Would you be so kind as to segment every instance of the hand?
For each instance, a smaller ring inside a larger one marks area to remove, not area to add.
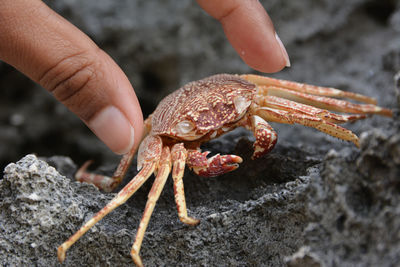
[[[46,6],[41,0],[1,0],[0,5],[0,59],[12,65],[53,94],[56,98],[82,119],[82,120],[114,153],[123,154],[137,147],[140,141],[143,128],[143,117],[137,98],[129,81],[117,64],[88,37],[77,28]],[[252,67],[260,71],[269,72],[277,71],[286,66],[290,65],[287,54],[275,32],[268,16],[258,1],[225,0],[227,1],[199,0],[198,3],[211,15],[220,21],[230,42],[245,62]]]

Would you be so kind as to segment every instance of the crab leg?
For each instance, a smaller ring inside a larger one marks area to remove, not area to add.
[[[287,89],[276,87],[270,86],[272,87],[265,87],[259,88],[261,94],[266,95],[270,95],[280,97],[304,104],[313,106],[324,109],[341,112],[352,113],[375,114],[391,117],[392,113],[390,110],[382,108],[372,104],[357,104],[342,100],[331,98],[321,96],[311,95],[304,93],[293,91]]]
[[[242,158],[238,156],[234,155],[220,155],[218,154],[208,159],[207,156],[210,152],[209,151],[203,152],[196,150],[188,150],[188,157],[186,163],[197,175],[207,177],[215,177],[234,170],[238,168],[238,163],[242,163]]]
[[[148,198],[142,218],[139,225],[134,243],[131,250],[131,256],[133,260],[137,266],[143,266],[141,259],[139,254],[144,235],[156,203],[160,195],[171,170],[171,156],[169,147],[163,147],[162,153],[159,164],[158,172],[150,192],[149,193]]]
[[[174,192],[175,200],[178,212],[179,219],[184,223],[190,225],[197,225],[200,221],[191,217],[187,216],[187,211],[184,190],[184,186],[182,178],[184,174],[185,163],[187,156],[187,152],[182,143],[178,143],[173,146],[171,150],[171,156],[173,164],[172,175],[174,183]]]
[[[254,149],[254,152],[252,156],[252,159],[258,158],[272,150],[275,145],[277,141],[277,135],[273,128],[262,118],[254,114],[250,119],[251,121],[251,125],[250,130],[252,130],[256,139],[253,145]]]
[[[66,251],[84,234],[94,225],[110,212],[128,200],[143,184],[155,170],[160,159],[162,146],[162,140],[158,137],[148,136],[143,141],[139,148],[138,163],[141,169],[139,173],[101,210],[97,213],[66,241],[58,247],[58,258],[60,262],[64,262]]]
[[[142,185],[154,171],[156,165],[155,162],[145,163],[142,169],[108,204],[93,217],[80,228],[79,230],[60,246],[58,248],[58,258],[60,262],[63,262],[65,258],[65,254],[68,249],[84,234],[94,225],[99,221],[106,215],[116,208],[122,204],[134,194]]]
[[[241,77],[251,82],[256,84],[260,87],[274,87],[285,88],[290,90],[313,95],[325,96],[334,97],[342,97],[351,99],[371,104],[376,104],[376,99],[359,94],[340,90],[335,88],[327,87],[323,87],[290,81],[277,79],[256,75],[248,74],[250,75],[241,75]]]
[[[350,141],[354,143],[359,148],[359,140],[357,136],[349,130],[330,122],[328,122],[320,118],[311,116],[304,114],[294,113],[282,110],[275,109],[267,107],[261,107],[256,110],[256,114],[260,116],[266,120],[275,122],[292,124],[297,123],[306,126],[314,128],[320,131],[343,140]]]
[[[366,118],[366,115],[362,114],[358,114],[344,115],[332,113],[326,110],[321,109],[311,106],[303,104],[279,97],[266,95],[266,96],[260,95],[256,97],[256,101],[260,106],[267,107],[299,113],[305,114],[311,116],[320,118],[333,123],[341,123],[353,121]]]
[[[88,167],[93,161],[88,161],[83,164],[79,169],[75,175],[75,179],[81,182],[85,182],[93,184],[100,189],[109,192],[113,191],[121,182],[125,175],[131,163],[137,149],[133,149],[123,156],[117,168],[112,177],[91,173],[86,171]]]

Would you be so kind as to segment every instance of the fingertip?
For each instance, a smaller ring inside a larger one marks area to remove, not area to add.
[[[234,48],[245,63],[257,71],[270,73],[279,71],[285,67],[290,67],[290,62],[288,54],[281,40],[275,31],[273,25],[265,11],[258,8],[257,11],[252,11],[254,17],[250,17],[245,10],[243,11],[238,11],[236,15],[232,13],[230,18],[225,18],[223,24],[224,31],[228,39]]]
[[[290,59],[282,42],[276,33],[272,22],[267,13],[259,1],[252,1],[230,0],[223,1],[203,0],[197,0],[201,7],[212,16],[221,22],[225,33],[231,44],[246,64],[255,69],[262,72],[276,72],[282,69],[286,66],[290,66]]]
[[[281,70],[286,67],[290,67],[291,65],[289,57],[287,52],[285,48],[278,35],[274,33],[274,38],[268,37],[263,40],[254,40],[254,43],[251,43],[250,38],[246,45],[246,49],[241,48],[237,48],[233,42],[232,45],[245,63],[252,68],[258,71],[266,73],[270,73],[277,72]]]

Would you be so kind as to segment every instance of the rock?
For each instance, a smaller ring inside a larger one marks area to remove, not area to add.
[[[186,194],[191,216],[203,219],[198,227],[187,227],[179,221],[176,214],[171,181],[168,182],[158,203],[144,240],[141,254],[146,265],[151,266],[167,265],[184,266],[194,262],[200,265],[260,265],[267,263],[280,266],[283,262],[282,255],[290,254],[301,242],[301,231],[304,225],[304,192],[310,179],[304,177],[286,177],[291,181],[279,184],[271,183],[266,175],[279,175],[275,169],[271,172],[264,168],[260,168],[252,175],[244,176],[243,172],[249,173],[249,168],[253,168],[251,164],[244,164],[242,172],[238,172],[212,179],[201,178],[189,173],[185,177]],[[0,265],[16,265],[57,266],[56,248],[112,198],[113,194],[103,194],[91,185],[77,183],[57,173],[55,169],[33,155],[28,155],[16,163],[9,164],[4,171],[4,178],[0,182],[0,209],[3,240],[0,244]],[[66,266],[131,266],[132,262],[129,255],[130,248],[145,202],[147,193],[151,184],[147,183],[131,199],[96,225],[67,252]],[[298,171],[306,174],[307,166],[316,162],[303,159]],[[270,154],[271,161],[280,155]],[[283,220],[286,225],[279,225]],[[230,191],[221,195],[224,190]]]
[[[55,266],[57,261],[55,255],[57,245],[63,237],[80,223],[92,209],[99,209],[98,204],[86,197],[99,191],[92,185],[71,183],[71,180],[59,174],[53,167],[31,155],[28,155],[15,164],[9,164],[4,171],[4,176],[0,183],[0,211],[0,217],[2,236],[0,247],[1,265],[6,266]],[[105,202],[106,197],[100,193],[96,200]],[[71,160],[64,158],[66,162]]]
[[[400,247],[400,239],[397,234],[400,228],[399,204],[400,144],[399,123],[395,122],[391,129],[372,130],[363,134],[361,151],[345,146],[339,151],[331,150],[326,157],[290,146],[280,145],[270,154],[255,161],[245,160],[237,171],[212,179],[200,178],[190,172],[185,173],[185,191],[190,215],[201,219],[200,225],[188,228],[178,220],[175,208],[171,179],[169,179],[158,202],[143,243],[141,254],[145,264],[149,266],[169,265],[184,266],[191,264],[218,266],[224,265],[313,266],[373,265],[390,266],[396,263]],[[0,184],[0,209],[3,240],[0,244],[0,264],[50,266],[57,266],[56,248],[110,200],[114,194],[103,194],[91,185],[78,183],[57,173],[54,168],[31,154],[7,166]],[[128,266],[132,264],[129,253],[151,183],[151,178],[131,199],[107,216],[87,233],[67,252],[66,266]],[[246,159],[251,153],[251,143],[247,138],[239,140],[233,152]],[[217,148],[227,141],[223,138],[208,145],[211,150]],[[236,139],[242,132],[232,133],[226,137]],[[66,157],[64,166],[75,168]],[[133,177],[137,172],[132,168],[127,177]],[[103,172],[111,173],[112,169]]]
[[[308,188],[306,204],[308,208],[307,218],[310,220],[303,234],[307,248],[307,255],[312,255],[323,266],[392,266],[397,264],[400,250],[400,238],[398,234],[400,227],[399,212],[400,196],[399,192],[400,162],[400,143],[399,124],[397,123],[390,133],[380,130],[373,130],[365,133],[362,138],[362,146],[361,153],[356,152],[347,154],[339,153],[323,162],[321,176],[314,180]]]
[[[394,81],[396,90],[395,93],[396,93],[398,106],[400,107],[400,70],[394,77]]]

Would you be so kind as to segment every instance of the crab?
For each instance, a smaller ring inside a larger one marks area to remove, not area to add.
[[[156,109],[145,121],[146,134],[139,147],[137,159],[138,174],[102,209],[89,220],[74,234],[57,249],[60,262],[64,261],[66,252],[81,236],[106,215],[129,199],[154,172],[156,177],[150,192],[130,255],[137,266],[144,266],[139,253],[144,235],[156,203],[171,171],[173,180],[175,200],[180,221],[188,225],[197,225],[200,221],[188,215],[184,193],[183,176],[186,165],[200,176],[213,177],[235,170],[242,161],[241,157],[234,155],[218,155],[208,158],[208,151],[201,152],[200,145],[238,127],[244,127],[252,131],[255,137],[253,159],[262,157],[274,147],[277,141],[277,134],[267,122],[276,122],[290,124],[295,123],[314,128],[329,135],[352,142],[359,148],[359,139],[355,134],[337,124],[366,118],[368,114],[376,114],[391,117],[393,113],[388,109],[378,107],[374,99],[366,96],[333,88],[322,87],[254,75],[241,75],[219,74],[197,81],[189,83],[166,97],[160,102]],[[113,176],[109,177],[85,171],[90,163],[85,163],[76,174],[77,180],[93,184],[106,191],[113,191],[122,180],[128,169],[136,151],[133,149],[122,158]],[[362,102],[363,104],[337,99],[346,98]]]

